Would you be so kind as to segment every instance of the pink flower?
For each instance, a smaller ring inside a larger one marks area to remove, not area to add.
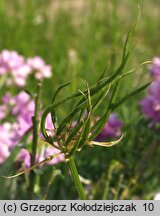
[[[7,123],[7,122],[0,126],[8,133],[6,136],[8,140],[9,143],[8,144],[9,148],[13,149],[18,143],[25,134],[32,126],[32,118],[34,114],[34,103],[30,98],[30,97],[27,93],[23,92],[20,92],[19,94],[12,98],[11,98],[10,94],[6,94],[3,98],[2,101],[6,104],[1,106],[0,107],[0,117],[4,119],[5,117],[5,108],[8,113],[10,112],[14,121],[14,123]],[[2,141],[1,139],[0,144]],[[3,136],[4,132],[2,135]]]
[[[24,57],[20,55],[15,51],[3,50],[0,54],[0,73],[2,74],[9,73],[12,78],[9,82],[10,86],[13,82],[14,83],[18,86],[23,86],[26,84],[26,80],[28,76],[31,72],[31,68],[26,64],[26,61]]]
[[[40,154],[37,154],[36,157],[36,162],[34,163],[38,163],[42,161],[48,157],[58,153],[60,153],[60,151],[52,147],[47,147],[45,150],[44,146],[42,146]],[[31,156],[28,150],[23,148],[19,153],[17,158],[16,161],[18,162],[22,162],[25,169],[29,169],[31,166]],[[50,161],[51,162],[46,163],[46,165],[54,165],[60,162],[66,161],[65,160],[64,154],[61,154],[57,156]],[[41,164],[39,167],[41,168],[44,164]]]
[[[18,124],[16,123],[12,123],[14,124],[7,122],[6,122],[1,125],[0,126],[0,145],[3,145],[4,144],[8,146],[9,151],[11,151],[19,142],[22,137],[19,134],[18,128]]]
[[[10,93],[8,91],[7,94],[6,92],[2,98],[2,102],[5,104],[9,104],[10,103],[11,105],[12,101],[12,97]]]
[[[45,129],[46,127],[47,133],[48,135],[53,136],[53,132],[54,128],[51,117],[51,116],[50,112],[47,116],[45,124]]]
[[[26,119],[30,119],[28,120],[31,121],[31,119],[34,114],[34,104],[33,100],[31,100],[29,95],[26,93],[22,91],[22,92],[19,93],[19,94],[12,98],[12,106],[13,106],[12,110],[12,114],[15,116],[22,116]]]
[[[8,146],[8,150],[12,145],[12,137],[13,133],[12,128],[12,124],[8,122],[3,123],[5,124],[0,125],[0,144],[2,145],[6,144],[4,145]]]
[[[34,108],[35,106],[33,100],[31,100],[29,95],[28,94],[24,92],[20,92],[20,93],[12,98],[9,95],[9,94],[4,97],[3,100],[4,102],[5,100],[6,104],[10,110],[11,113],[18,125],[17,130],[19,136],[23,136],[32,126],[32,118],[34,115]]]
[[[41,57],[37,56],[36,56],[32,58],[29,58],[27,61],[28,64],[32,69],[33,70],[35,71],[35,77],[38,79],[47,78],[51,77],[52,73],[51,71],[51,67],[50,65],[46,65],[44,61]]]
[[[45,159],[47,157],[60,153],[60,154],[51,160],[51,161],[45,164],[49,165],[54,165],[58,163],[63,162],[65,161],[65,157],[64,154],[63,154],[59,152],[61,151],[51,146],[50,146],[46,148],[44,146],[41,150],[39,161],[41,161]]]
[[[46,118],[45,124],[45,128],[48,135],[49,136],[53,137],[54,135],[54,128],[51,117],[51,114],[49,113]],[[40,133],[40,137],[43,141],[44,139],[44,138],[42,134],[43,133]]]
[[[14,81],[16,85],[22,87],[20,86],[24,86],[26,85],[26,81],[28,77],[28,76],[31,72],[31,68],[27,65],[23,64],[25,65],[23,65],[20,67],[12,70],[12,74]]]
[[[3,163],[8,157],[13,149],[20,141],[25,134],[32,126],[32,118],[34,114],[34,112],[35,106],[33,101],[28,94],[24,92],[20,92],[20,93],[13,97],[8,93],[6,93],[2,99],[2,100],[4,104],[0,106],[0,110],[1,118],[2,116],[5,120],[5,109],[9,112],[10,112],[14,120],[14,123],[6,122],[4,124],[0,125],[0,151],[1,149],[0,158],[0,163]],[[47,147],[46,149],[43,145],[40,154],[36,156],[36,163],[37,163],[45,159],[45,158],[54,154],[60,153],[60,151],[52,147]],[[25,149],[22,149],[18,156],[17,161],[22,162],[23,162],[26,169],[30,167],[31,161],[30,153]],[[51,115],[49,114],[46,119],[46,127],[48,135],[53,136],[54,134],[54,127],[51,119]],[[46,164],[51,165],[64,161],[65,159],[63,154],[60,154],[50,162]]]
[[[18,133],[21,137],[22,136],[32,127],[32,118],[34,115],[34,109],[35,107],[34,102],[27,93],[23,92],[20,92],[20,93],[13,97],[11,97],[11,95],[7,93],[3,98],[2,100],[5,104],[6,110],[10,110],[12,117],[14,117],[16,122],[19,126],[17,128]],[[3,117],[3,113],[1,113],[2,118]],[[1,107],[0,105],[0,109],[1,111]],[[4,108],[3,109],[4,111]]]
[[[23,167],[26,169],[30,168],[31,162],[31,157],[29,152],[27,152],[29,151],[23,148],[19,153],[17,158],[17,162],[22,162],[23,163]]]
[[[1,105],[0,108],[0,120],[4,119],[6,116],[6,106],[5,105]]]
[[[0,164],[4,162],[5,162],[5,160],[9,157],[10,153],[10,149],[12,145],[12,127],[10,123],[7,122],[1,125],[0,126]]]
[[[6,65],[8,70],[11,70],[16,68],[24,64],[24,57],[20,56],[16,51],[3,50],[1,53],[0,58],[1,56],[1,61],[2,61],[4,65]]]
[[[46,164],[51,165],[53,165],[58,163],[63,162],[65,161],[65,157],[64,154],[60,154],[54,158],[48,163]],[[51,147],[46,148],[44,156],[46,157],[51,156],[51,155],[60,153],[61,152],[57,149],[51,146]]]
[[[8,146],[4,144],[1,144],[0,147],[0,164],[3,164],[7,158],[8,158],[10,154]]]
[[[52,74],[50,65],[46,65],[44,61],[41,57],[37,56],[36,56],[32,58],[25,59],[22,55],[20,55],[15,51],[3,50],[0,54],[0,74],[7,74],[8,76],[6,84],[9,85],[15,84],[20,87],[22,87],[26,85],[26,82],[28,77],[31,73],[35,73],[35,78],[38,79],[48,78],[51,77]]]

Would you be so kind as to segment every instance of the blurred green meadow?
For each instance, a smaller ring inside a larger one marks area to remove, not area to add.
[[[141,15],[135,30],[134,37],[135,41],[131,56],[125,70],[126,72],[137,67],[144,61],[151,60],[155,56],[160,55],[160,5],[159,0],[146,0],[132,1],[124,0],[122,1],[116,0],[25,0],[0,0],[0,50],[6,49],[15,50],[26,57],[38,55],[42,57],[46,62],[52,66],[53,73],[52,78],[44,80],[42,92],[43,109],[51,102],[52,96],[58,86],[66,82],[73,80],[72,85],[68,87],[61,93],[61,97],[66,96],[80,88],[84,87],[83,83],[76,78],[85,79],[91,85],[96,81],[109,62],[106,74],[108,76],[112,74],[120,63],[125,39],[127,34],[136,21],[139,13],[138,8],[138,2],[141,10]],[[154,195],[160,190],[160,161],[159,157],[160,153],[160,135],[152,128],[148,127],[148,123],[145,119],[140,111],[139,101],[146,95],[146,90],[126,102],[116,111],[119,117],[124,123],[123,129],[127,134],[120,144],[111,148],[96,147],[92,148],[85,147],[81,152],[76,154],[76,162],[87,194],[90,199],[153,199]],[[47,166],[37,170],[35,193],[35,199],[77,199],[78,196],[72,182],[66,163],[61,163],[54,166]],[[21,176],[12,180],[2,178],[6,169],[8,174],[13,172],[14,168],[11,157],[6,163],[0,166],[1,175],[0,184],[0,199],[27,199],[26,190],[27,184],[25,176]],[[120,98],[136,87],[141,85],[151,80],[147,66],[143,66],[134,73],[124,79],[118,93]],[[68,113],[73,104],[69,104],[64,109],[63,105],[59,110],[60,119]],[[29,91],[34,93],[36,88],[36,80],[30,79],[26,87]],[[12,86],[8,90],[14,93],[18,91],[16,87]],[[8,87],[3,87],[0,93],[1,97]],[[97,112],[101,113],[101,109]]]

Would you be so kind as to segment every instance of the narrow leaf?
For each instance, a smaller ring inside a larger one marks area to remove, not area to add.
[[[59,87],[54,94],[52,100],[52,104],[53,104],[58,94],[61,90],[69,85],[70,85],[71,82],[68,82],[64,84]],[[57,119],[55,109],[51,112],[51,116],[52,122],[54,126],[54,128],[57,128]]]
[[[148,83],[135,90],[125,96],[117,102],[110,105],[112,106],[110,106],[111,110],[117,109],[116,108],[118,107],[128,99],[133,96],[139,93],[148,87],[151,83]]]
[[[117,140],[108,142],[104,142],[90,141],[88,145],[93,146],[94,145],[106,147],[111,147],[120,143],[124,136],[124,134],[122,134],[122,136]]]

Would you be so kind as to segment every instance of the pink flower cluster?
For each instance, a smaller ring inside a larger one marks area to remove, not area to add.
[[[14,96],[9,93],[5,93],[1,100],[0,109],[0,164],[3,164],[10,155],[12,151],[21,141],[24,135],[28,132],[28,138],[27,142],[32,142],[32,133],[30,133],[32,129],[32,118],[34,114],[35,106],[33,101],[28,94],[24,92],[21,92]],[[6,79],[6,85],[14,85],[19,87],[23,87],[26,85],[28,76],[32,73],[37,80],[51,77],[52,73],[51,70],[51,66],[46,64],[44,60],[41,57],[37,56],[28,59],[23,56],[19,54],[15,51],[4,50],[0,52],[0,77],[4,76]],[[25,168],[29,168],[31,164],[31,156],[29,152],[26,148],[22,148],[20,152],[17,157],[17,162],[22,162]],[[40,160],[44,160],[47,156],[55,154],[60,152],[58,150],[51,147],[42,146],[42,148],[37,155],[37,162],[40,162]],[[46,127],[50,133],[53,131],[53,127],[50,116],[47,117]],[[64,161],[64,155],[61,154],[50,162],[49,165]]]
[[[3,163],[8,157],[15,146],[19,143],[21,139],[25,134],[32,126],[32,118],[34,111],[34,102],[30,100],[30,97],[24,92],[20,92],[19,94],[14,97],[13,97],[8,93],[6,93],[4,97],[2,99],[3,103],[4,104],[0,106],[0,119],[3,123],[0,126],[0,147],[1,149],[5,149],[5,151],[1,151],[0,159],[0,163]],[[9,121],[5,118],[9,116],[11,116],[10,117]]]
[[[0,114],[1,118],[0,119],[3,123],[0,126],[0,164],[4,163],[5,161],[10,155],[15,146],[17,146],[20,142],[23,136],[31,129],[32,129],[32,118],[34,114],[35,105],[34,104],[33,100],[31,100],[29,95],[28,94],[24,92],[20,92],[19,94],[13,97],[8,93],[2,98],[2,100],[4,104],[0,106]],[[46,149],[43,145],[39,154],[37,154],[37,162],[39,162],[44,159],[48,156],[59,153],[59,150],[56,149],[52,147],[46,147]],[[30,153],[25,149],[23,148],[20,152],[17,158],[17,161],[25,163],[24,164],[25,169],[30,167],[31,159]],[[49,163],[47,164],[51,165],[55,164],[59,162],[64,161],[64,156],[65,155],[61,154],[58,156]],[[51,129],[53,132],[53,126],[52,124],[50,115],[47,116],[46,126],[47,130],[51,132]],[[5,116],[10,115],[12,118],[10,122],[6,120]],[[30,140],[29,140],[31,143],[31,137],[30,135]]]
[[[140,102],[141,109],[143,113],[144,113],[146,117],[152,120],[152,123],[153,125],[160,122],[160,58],[156,57],[153,60],[153,64],[149,66],[149,68],[151,75],[153,79],[153,81],[148,90],[148,95],[142,100]]]
[[[51,66],[46,64],[42,58],[38,56],[37,56],[30,58],[27,59],[22,56],[15,51],[3,50],[0,54],[0,75],[7,75],[7,80],[6,84],[9,85],[15,84],[16,85],[21,87],[26,85],[26,81],[28,77],[30,74],[34,74],[35,78],[38,79],[47,78],[51,77],[52,73],[51,70]]]

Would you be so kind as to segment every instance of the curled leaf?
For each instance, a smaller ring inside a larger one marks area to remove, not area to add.
[[[111,147],[120,143],[124,136],[124,134],[122,134],[122,136],[117,140],[108,142],[104,142],[90,141],[89,144],[91,146],[95,145],[100,146],[107,147]]]

